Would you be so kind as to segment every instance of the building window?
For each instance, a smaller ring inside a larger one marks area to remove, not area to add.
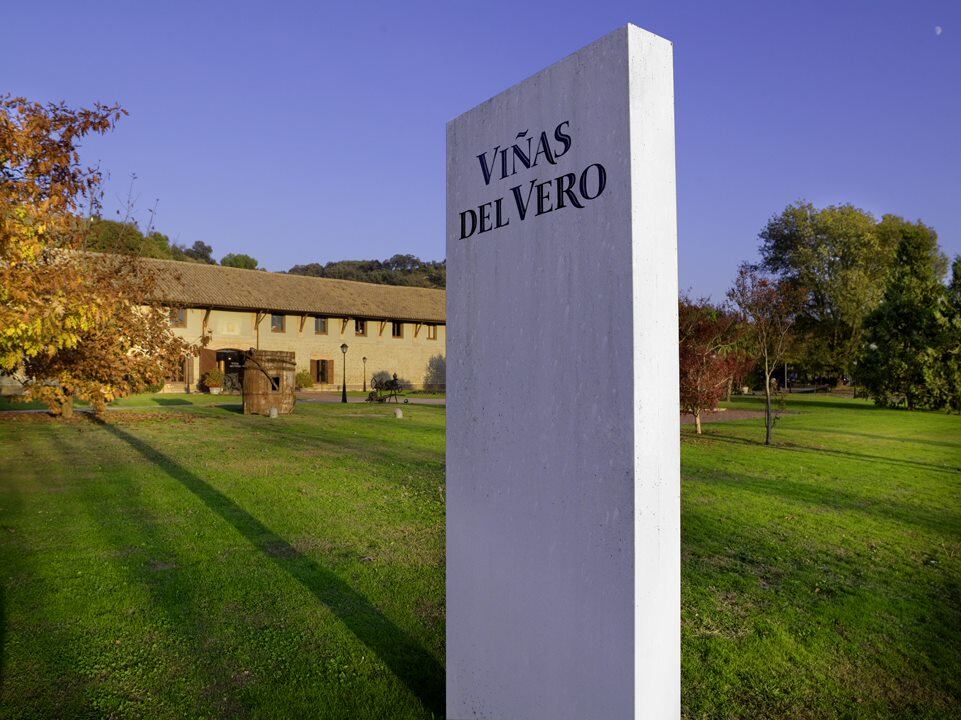
[[[397,338],[403,338],[403,323],[399,322],[392,322],[392,337]]]
[[[171,307],[169,310],[169,317],[171,326],[177,328],[183,328],[187,326],[187,312],[186,308],[181,308]]]
[[[355,335],[360,336],[366,336],[366,320],[359,319],[355,319]]]
[[[328,332],[327,326],[327,322],[328,322],[326,317],[314,317],[314,330],[315,334],[321,334],[326,335]]]
[[[285,315],[279,314],[271,314],[271,332],[278,333],[285,333]]]
[[[311,369],[311,374],[315,382],[322,384],[329,384],[333,383],[333,360],[323,359],[313,359],[310,361]]]
[[[427,324],[427,339],[432,340],[437,340],[437,324]]]

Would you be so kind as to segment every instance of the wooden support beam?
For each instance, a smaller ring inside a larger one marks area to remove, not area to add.
[[[347,327],[349,320],[349,318],[343,318],[342,321],[342,328],[341,333],[342,335],[346,333]]]
[[[307,318],[307,314],[303,314],[300,318],[300,323],[299,332],[302,334],[304,330],[305,323]]]
[[[256,348],[259,349],[260,347],[260,331],[259,327],[261,322],[268,313],[257,311],[255,315],[255,326]]]
[[[384,331],[387,324],[387,320],[381,320],[380,323],[379,332],[379,336],[382,336]]]
[[[421,323],[414,323],[414,337],[416,338],[418,335],[423,324]]]

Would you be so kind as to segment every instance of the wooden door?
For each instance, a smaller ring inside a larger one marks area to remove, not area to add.
[[[217,352],[203,347],[200,351],[199,373],[201,380],[206,373],[215,369],[218,367],[217,359]]]

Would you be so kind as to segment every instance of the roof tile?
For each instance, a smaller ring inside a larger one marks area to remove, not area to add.
[[[446,291],[425,288],[387,285],[234,268],[205,264],[144,258],[147,267],[156,272],[158,298],[160,302],[184,306],[261,311],[281,311],[293,314],[305,313],[341,317],[356,317],[444,323]]]

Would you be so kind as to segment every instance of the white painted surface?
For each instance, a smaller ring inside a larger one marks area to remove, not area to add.
[[[668,41],[628,25],[450,122],[447,137],[448,380],[447,495],[447,705],[449,718],[547,719],[584,718],[678,718],[680,714],[680,572],[676,233],[672,46]],[[579,171],[595,162],[605,165],[608,183],[603,193],[580,209],[569,206],[519,221],[509,187]],[[549,132],[566,119],[573,144],[561,158],[486,184],[477,155],[512,144],[519,131]],[[510,225],[461,240],[460,212],[504,196]]]

